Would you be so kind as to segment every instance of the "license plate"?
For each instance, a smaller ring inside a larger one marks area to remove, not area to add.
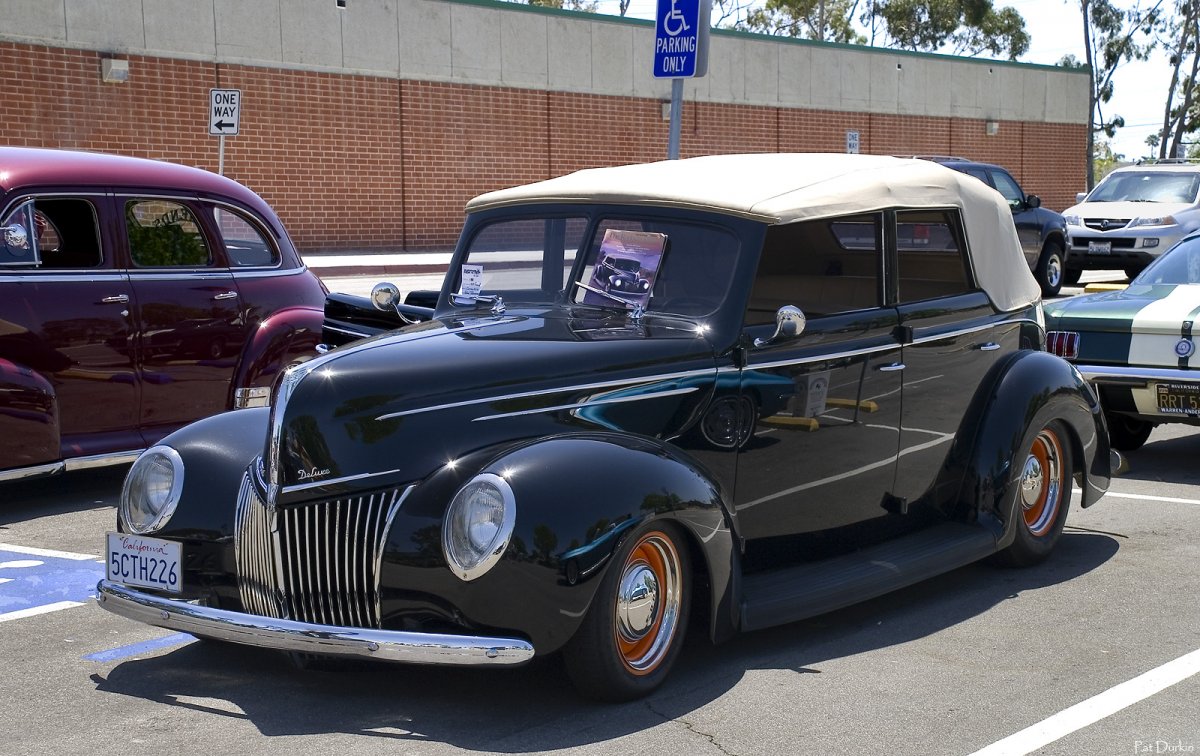
[[[1112,242],[1110,241],[1088,241],[1088,254],[1111,254]]]
[[[1200,416],[1200,385],[1186,384],[1156,384],[1156,394],[1157,406],[1160,413],[1168,414],[1191,415]]]
[[[109,581],[132,586],[150,588],[176,593],[181,592],[181,544],[177,542],[128,534],[109,532],[107,536],[106,563],[106,576]]]

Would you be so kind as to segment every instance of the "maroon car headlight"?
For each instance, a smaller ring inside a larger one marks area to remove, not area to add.
[[[122,490],[118,511],[121,522],[126,530],[134,534],[146,534],[160,529],[173,514],[181,496],[184,477],[184,465],[178,453],[170,446],[160,445],[149,449],[138,457],[126,477]]]
[[[490,473],[484,473],[476,476],[459,490],[448,507],[444,518],[442,538],[444,555],[452,571],[462,580],[470,581],[486,573],[500,558],[507,547],[512,534],[515,520],[515,498],[507,480]]]

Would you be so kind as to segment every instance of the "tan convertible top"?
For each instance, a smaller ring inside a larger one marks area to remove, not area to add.
[[[833,217],[894,208],[959,208],[962,212],[976,280],[999,310],[1014,310],[1039,300],[1040,290],[1025,261],[1007,202],[998,193],[976,179],[930,161],[867,155],[825,154],[744,154],[712,156],[585,170],[549,180],[483,194],[467,203],[467,213],[509,205],[546,202],[635,204],[703,210],[746,217],[774,224]]]

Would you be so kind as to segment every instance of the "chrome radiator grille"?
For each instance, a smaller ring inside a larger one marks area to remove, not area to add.
[[[403,489],[282,508],[273,513],[259,497],[247,474],[239,493],[235,531],[235,550],[241,598],[246,611],[264,616],[331,625],[371,628],[380,627],[379,570],[387,528],[403,500]]]

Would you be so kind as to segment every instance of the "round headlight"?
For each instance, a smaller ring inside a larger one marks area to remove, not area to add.
[[[160,445],[151,448],[139,456],[128,473],[123,486],[119,507],[119,514],[122,522],[129,532],[136,534],[145,534],[161,528],[172,515],[180,499],[184,476],[184,466],[178,452],[169,446]]]
[[[515,518],[515,499],[509,484],[502,478],[489,472],[475,477],[458,491],[448,507],[443,524],[443,551],[451,570],[463,580],[470,581],[486,573],[500,558],[507,547],[513,530]]]

